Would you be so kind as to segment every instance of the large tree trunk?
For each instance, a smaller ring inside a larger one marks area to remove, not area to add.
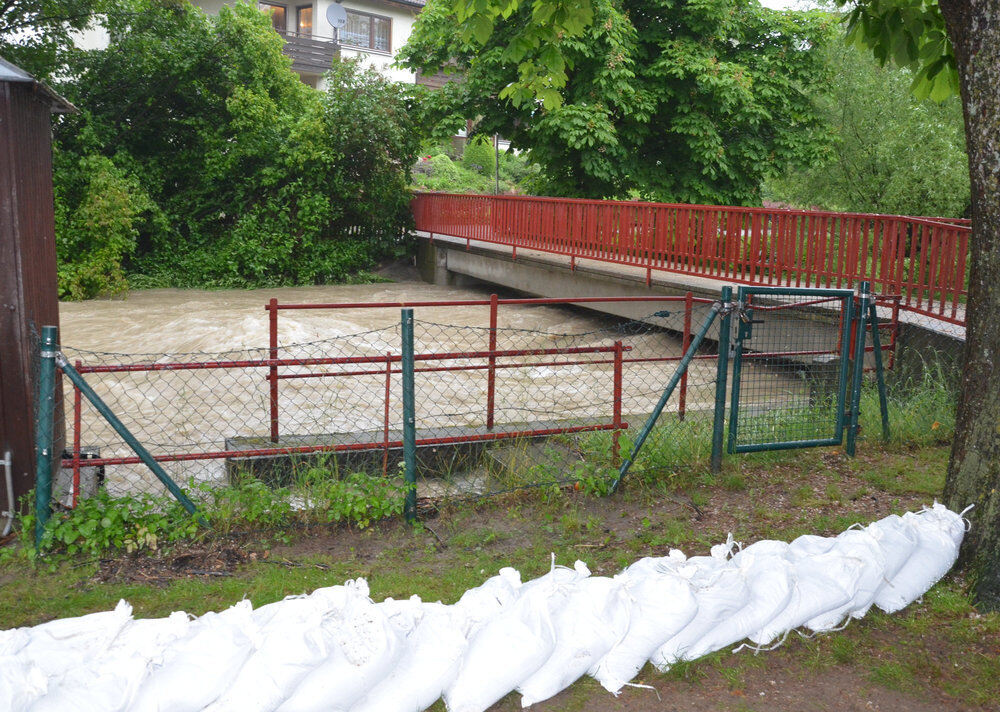
[[[963,545],[962,556],[971,573],[977,602],[984,610],[1000,610],[1000,4],[995,0],[938,0],[956,55],[961,85],[972,191],[972,234],[970,252],[970,274],[964,368],[955,435],[945,490],[946,503],[955,510],[975,503],[969,517],[973,525]]]

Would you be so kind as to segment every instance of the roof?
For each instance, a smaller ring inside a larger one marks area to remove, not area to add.
[[[427,0],[386,0],[391,4],[396,4],[408,7],[417,8],[421,8],[425,7]]]
[[[45,84],[37,80],[31,75],[22,69],[0,57],[0,82],[32,84],[37,91],[50,101],[52,113],[74,113],[78,111],[75,106],[60,96]]]

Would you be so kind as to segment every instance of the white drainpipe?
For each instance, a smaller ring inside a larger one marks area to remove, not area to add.
[[[5,473],[5,480],[8,502],[8,510],[0,512],[0,517],[7,518],[0,536],[5,536],[9,534],[12,528],[14,519],[14,510],[12,472],[12,454],[10,450],[7,450],[2,461]]]

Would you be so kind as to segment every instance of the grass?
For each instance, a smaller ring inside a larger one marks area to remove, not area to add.
[[[583,558],[596,574],[611,575],[642,556],[662,555],[675,546],[690,554],[703,554],[730,533],[745,543],[764,537],[790,539],[802,533],[835,534],[853,523],[915,508],[942,490],[948,448],[938,445],[913,448],[867,443],[854,461],[833,450],[755,454],[726,460],[723,473],[713,478],[696,468],[668,470],[657,479],[650,469],[614,497],[596,497],[581,491],[552,489],[521,492],[449,508],[411,528],[391,519],[362,529],[352,525],[318,526],[292,534],[290,543],[277,543],[269,536],[193,542],[194,547],[227,542],[257,556],[214,577],[182,572],[169,580],[147,583],[140,576],[107,576],[120,562],[146,562],[153,553],[107,561],[76,557],[36,566],[6,547],[0,554],[0,627],[5,628],[112,608],[120,597],[133,603],[137,616],[161,616],[178,609],[197,615],[225,607],[245,597],[259,605],[359,576],[368,578],[375,600],[419,594],[424,599],[451,602],[505,565],[515,565],[526,579],[547,572],[552,551],[561,565]],[[938,699],[940,709],[959,706],[988,708],[1000,695],[1000,615],[979,615],[970,603],[961,577],[951,577],[936,587],[921,602],[891,617],[874,611],[843,631],[807,640],[794,636],[772,653],[731,655],[726,650],[660,674],[648,666],[637,681],[656,686],[664,705],[613,708],[640,709],[684,708],[684,698],[718,699],[721,708],[774,709],[771,680],[795,680],[854,686],[865,699],[883,699],[883,710],[902,699]],[[582,681],[544,710],[612,710],[607,694],[591,681]],[[621,699],[646,700],[638,690],[626,692]],[[156,551],[155,555],[169,562],[175,550]],[[497,708],[515,710],[516,697]]]

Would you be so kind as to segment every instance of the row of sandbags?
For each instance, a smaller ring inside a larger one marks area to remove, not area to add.
[[[677,550],[664,557],[642,559],[615,577],[593,576],[581,561],[574,568],[554,567],[542,577],[523,583],[516,570],[507,567],[452,605],[411,600],[373,603],[363,578],[252,609],[248,601],[194,619],[179,611],[164,619],[133,620],[129,604],[121,602],[115,610],[0,632],[0,710],[107,712],[268,712],[419,712],[443,697],[449,712],[481,712],[512,691],[519,690],[525,707],[553,696],[587,673],[616,695],[649,660],[660,670],[743,641],[758,648],[779,642],[791,630],[828,631],[866,613],[873,604],[891,614],[923,595],[954,564],[965,529],[961,516],[936,503],[932,508],[851,528],[836,537],[803,536],[789,543],[765,540],[742,549],[732,541],[713,547],[710,555],[687,558]]]

